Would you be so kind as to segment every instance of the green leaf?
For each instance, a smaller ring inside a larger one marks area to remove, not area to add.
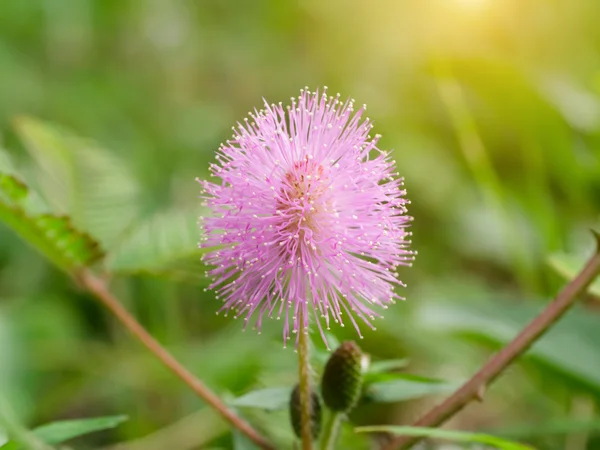
[[[240,407],[249,407],[262,409],[270,411],[282,410],[288,406],[292,388],[288,387],[275,387],[273,388],[267,388],[253,391],[236,398],[228,403],[233,406]]]
[[[233,450],[257,450],[258,448],[251,440],[244,435],[235,429],[232,433],[233,441]]]
[[[548,262],[553,269],[567,280],[572,280],[581,270],[584,266],[586,261],[584,257],[579,257],[575,255],[561,253],[552,255],[548,258]],[[600,278],[596,278],[588,288],[588,292],[594,296],[600,299]]]
[[[17,450],[24,448],[31,450],[53,450],[48,446],[39,437],[25,428],[22,423],[18,415],[3,395],[3,391],[0,391],[0,426],[5,434],[12,439],[0,444],[0,449],[5,450]]]
[[[69,420],[54,422],[36,428],[29,432],[46,444],[58,444],[69,440],[76,437],[95,432],[114,428],[128,419],[128,416],[113,416],[84,419]],[[23,449],[21,445],[14,441],[10,441],[0,447],[3,450],[18,450]]]
[[[600,330],[598,317],[576,308],[564,317],[546,334],[529,349],[526,356],[551,368],[562,374],[587,386],[596,392],[600,392],[600,360],[596,343],[600,341]],[[427,327],[443,333],[455,333],[487,340],[499,344],[505,344],[515,337],[520,330],[534,317],[540,312],[540,307],[528,304],[511,304],[503,300],[491,303],[463,306],[456,305],[433,304],[423,307],[420,312],[421,327]]]
[[[35,193],[31,192],[21,178],[16,174],[7,154],[0,150],[0,221],[4,223],[56,265],[64,270],[68,271],[75,268],[87,266],[104,256],[99,244],[88,235],[77,230],[68,217],[54,215],[50,213],[42,200]]]
[[[110,271],[130,275],[135,274],[157,276],[186,281],[204,280],[204,265],[199,261],[203,251],[198,249],[199,233],[197,222],[201,210],[165,211],[145,219],[141,218],[139,205],[140,188],[121,160],[111,153],[90,142],[58,128],[30,118],[23,117],[16,121],[16,128],[26,147],[38,164],[37,178],[43,191],[51,202],[54,209],[69,214],[75,226],[88,231],[108,250],[107,267]]]
[[[22,450],[23,446],[13,440],[9,440],[2,445],[0,446],[0,450]],[[27,449],[30,450],[31,446]],[[44,450],[48,450],[45,447]]]
[[[92,234],[108,249],[115,245],[138,216],[140,188],[122,160],[93,142],[78,137],[59,128],[31,118],[21,117],[15,123],[16,130],[29,152],[37,163],[38,169],[35,173],[35,178],[42,192],[54,211],[69,215],[77,227]]]
[[[120,415],[118,416],[112,416],[72,420],[68,420],[50,423],[34,429],[33,433],[45,442],[49,444],[57,444],[82,435],[113,428],[129,419],[127,416]]]
[[[5,197],[4,201],[13,203],[17,203],[23,200],[27,195],[27,186],[18,178],[17,173],[8,156],[5,151],[0,151],[0,195]]]
[[[404,368],[408,365],[409,361],[408,359],[396,359],[392,360],[386,360],[371,362],[368,369],[367,373],[374,374],[383,373],[393,371]]]
[[[365,385],[362,397],[363,401],[370,402],[374,402],[389,403],[409,400],[419,398],[426,396],[451,392],[457,388],[460,384],[406,374],[392,373],[385,374],[367,374],[365,377]]]
[[[177,210],[158,213],[135,228],[129,235],[107,259],[107,267],[113,272],[125,274],[144,274],[165,277],[187,281],[205,280],[205,269],[200,260],[203,251],[198,248],[198,243],[200,234],[197,222],[200,211],[190,210],[181,211]]]
[[[310,352],[313,356],[315,362],[319,365],[325,365],[331,355],[331,352],[340,346],[340,342],[336,336],[332,333],[328,331],[325,331],[324,334],[330,349],[332,350],[327,350],[324,346],[324,344],[320,337],[312,340],[311,342],[313,350]]]
[[[532,424],[528,424],[513,426],[509,426],[486,431],[493,434],[514,439],[518,439],[529,438],[538,436],[559,435],[587,432],[600,432],[600,419],[577,419],[566,417],[564,418],[547,420],[542,423]]]
[[[384,432],[396,435],[410,436],[431,438],[449,440],[459,442],[481,443],[492,446],[501,450],[533,450],[533,448],[524,444],[510,441],[497,437],[486,434],[446,430],[434,428],[415,427],[405,426],[369,426],[365,427],[354,428],[356,432],[376,433]]]

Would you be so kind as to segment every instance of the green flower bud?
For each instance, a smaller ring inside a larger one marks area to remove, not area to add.
[[[359,347],[353,341],[348,341],[341,344],[331,355],[325,367],[322,379],[322,394],[325,405],[332,411],[346,413],[356,406],[360,396],[362,385],[362,380],[363,366],[368,360]]]
[[[289,405],[290,417],[292,426],[295,433],[298,438],[302,438],[301,418],[300,386],[296,385],[291,394]],[[320,433],[322,422],[322,408],[320,398],[311,386],[311,404],[310,411],[311,433],[314,440],[316,440]]]

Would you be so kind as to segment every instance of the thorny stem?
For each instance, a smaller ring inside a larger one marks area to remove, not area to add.
[[[312,442],[311,411],[311,372],[309,356],[309,349],[308,342],[309,338],[308,331],[304,327],[304,319],[301,314],[299,321],[298,333],[299,333],[298,343],[299,379],[300,392],[301,424],[302,450],[313,450]]]
[[[331,412],[329,420],[325,427],[323,435],[322,446],[322,450],[334,450],[341,423],[343,418],[343,414],[338,412]]]
[[[436,427],[442,424],[457,413],[472,400],[476,399],[483,400],[483,395],[487,386],[493,382],[514,360],[520,356],[563,316],[575,302],[578,295],[583,292],[596,277],[600,271],[600,236],[595,232],[596,242],[596,252],[588,261],[581,271],[538,316],[533,319],[518,335],[499,352],[492,357],[481,369],[460,388],[444,401],[429,411],[412,425],[416,427]],[[422,439],[422,437],[399,436],[391,441],[383,450],[407,449]]]
[[[86,269],[79,274],[79,279],[85,288],[95,296],[132,334],[171,371],[186,384],[201,398],[213,408],[227,421],[250,439],[259,447],[264,450],[274,450],[273,446],[249,424],[237,415],[223,403],[219,397],[214,393],[179,362],[155,339],[144,328],[122,305],[119,301],[109,290],[105,282]]]

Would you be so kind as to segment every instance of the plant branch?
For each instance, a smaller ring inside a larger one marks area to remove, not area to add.
[[[300,317],[298,331],[299,334],[298,345],[299,377],[301,424],[302,450],[312,450],[313,446],[312,444],[311,405],[312,399],[311,392],[310,367],[308,341],[309,340],[308,331],[304,326],[303,317]]]
[[[223,403],[221,399],[179,362],[153,337],[149,333],[122,305],[118,300],[109,290],[105,282],[86,269],[80,273],[78,278],[86,289],[94,295],[130,332],[171,371],[186,384],[201,398],[213,408],[227,421],[250,439],[263,450],[274,450],[273,446],[249,424],[237,415]]]
[[[581,271],[557,296],[547,307],[524,328],[512,341],[485,363],[481,369],[460,388],[443,402],[432,409],[415,422],[412,426],[421,427],[436,427],[442,424],[457,413],[473,399],[482,399],[486,387],[494,381],[514,360],[520,356],[563,316],[575,302],[578,295],[583,292],[596,277],[600,271],[600,239],[595,232],[597,246],[596,252],[589,260]],[[418,442],[422,437],[399,436],[385,446],[383,450],[406,449]]]

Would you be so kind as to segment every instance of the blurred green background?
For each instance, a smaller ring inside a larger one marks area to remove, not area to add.
[[[137,223],[136,241],[120,248],[114,290],[136,316],[201,379],[230,399],[257,388],[295,384],[295,352],[282,348],[279,324],[269,323],[262,335],[241,331],[242,324],[214,314],[220,305],[211,292],[202,292],[206,284],[194,250],[197,237],[193,221],[199,210],[197,177],[205,177],[218,145],[231,136],[231,127],[263,100],[284,101],[304,87],[324,86],[367,105],[384,148],[393,149],[412,202],[414,248],[420,252],[413,268],[401,270],[407,301],[390,309],[375,332],[366,332],[361,345],[375,359],[408,358],[406,372],[460,383],[552,297],[594,245],[587,229],[597,226],[600,201],[600,3],[595,0],[530,0],[320,1],[0,0],[0,142],[47,197],[68,198],[74,185],[30,147],[38,125],[31,117],[94,142],[102,157],[86,156],[93,173],[97,164],[110,175],[94,188],[96,203],[85,199],[86,177],[82,175],[84,206],[77,222],[97,226],[106,246],[113,245],[111,227]],[[62,419],[126,413],[131,419],[116,429],[72,441],[73,448],[184,450],[204,448],[250,448],[180,382],[158,364],[101,307],[6,228],[0,224],[0,389],[23,424],[31,426]],[[453,428],[488,431],[530,443],[540,449],[600,449],[600,309],[596,290],[584,305],[570,315],[489,390],[484,403],[471,405],[451,422]],[[436,396],[407,395],[411,401],[363,404],[352,418],[357,424],[410,423]],[[280,444],[289,439],[286,411],[266,412],[240,406],[240,412]],[[347,438],[343,448],[370,449],[367,437]],[[102,203],[104,192],[122,200],[120,205]],[[333,329],[338,339],[353,338],[351,330]],[[57,201],[53,206],[71,213],[70,206]],[[156,255],[164,255],[159,271]]]

